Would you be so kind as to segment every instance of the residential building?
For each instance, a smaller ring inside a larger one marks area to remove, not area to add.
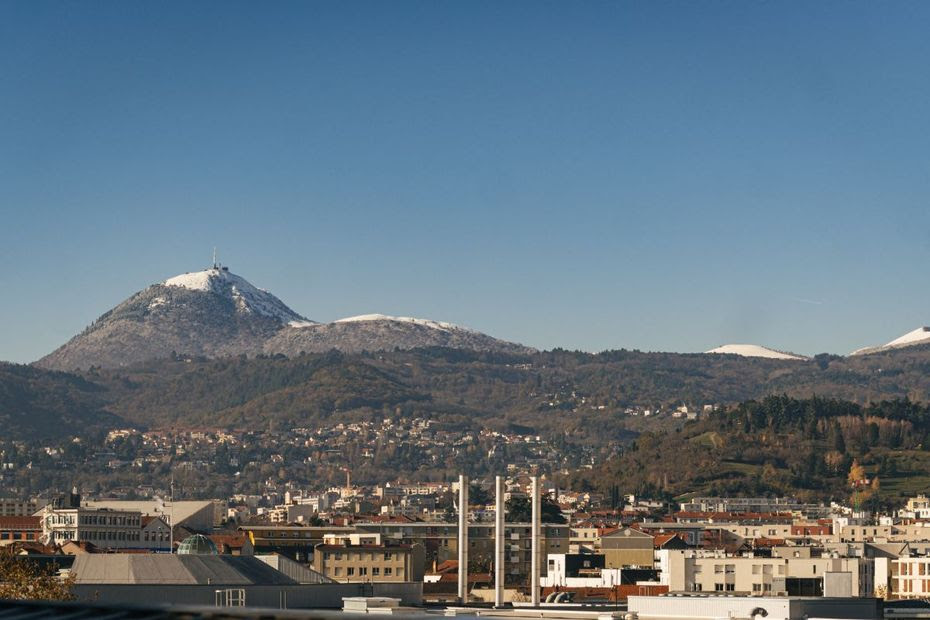
[[[0,516],[0,547],[18,541],[26,541],[33,542],[38,541],[42,534],[42,526],[40,517],[26,516]]]
[[[605,557],[605,567],[613,569],[627,567],[644,567],[653,568],[654,554],[653,535],[644,532],[634,528],[626,527],[601,536],[601,550]]]
[[[334,537],[314,547],[313,569],[325,576],[340,582],[390,582],[423,581],[423,545],[388,545],[380,544],[380,536],[377,543],[351,544],[348,540]]]
[[[0,498],[0,517],[7,516],[18,516],[22,517],[27,516],[34,516],[47,503],[45,500],[33,499],[26,500],[14,498]]]
[[[88,541],[101,548],[140,548],[142,535],[141,514],[136,511],[122,511],[81,507],[59,508],[49,505],[42,510],[42,541],[51,544],[61,544],[67,541]]]

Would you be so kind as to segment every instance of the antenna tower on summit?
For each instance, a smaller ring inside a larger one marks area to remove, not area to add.
[[[217,257],[216,248],[214,245],[213,252],[213,269],[218,269],[219,267],[218,263],[217,262]]]

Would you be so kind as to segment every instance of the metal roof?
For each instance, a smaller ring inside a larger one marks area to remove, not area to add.
[[[87,554],[76,557],[72,570],[76,578],[75,584],[150,584],[251,585],[288,585],[297,584],[295,580],[257,559],[248,556],[146,554]]]

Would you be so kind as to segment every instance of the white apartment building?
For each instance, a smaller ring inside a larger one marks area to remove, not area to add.
[[[50,544],[60,544],[70,541],[87,541],[99,547],[110,548],[137,548],[149,545],[141,545],[141,513],[137,511],[118,511],[106,509],[81,508],[55,508],[49,505],[44,508],[42,515],[43,541]]]
[[[662,550],[656,552],[657,564],[662,570],[661,581],[673,592],[708,592],[739,593],[757,596],[787,595],[872,596],[874,589],[874,563],[871,559],[854,557],[811,557],[800,552],[797,557],[765,557],[733,556],[689,550]]]
[[[890,589],[888,593],[891,598],[914,599],[914,598],[923,599],[930,598],[930,557],[901,557],[890,561]]]

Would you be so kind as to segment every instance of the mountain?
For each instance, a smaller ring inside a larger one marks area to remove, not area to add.
[[[884,345],[875,347],[868,347],[856,350],[850,355],[863,355],[895,349],[930,343],[930,327],[920,327],[897,338]]]
[[[225,268],[216,265],[208,270],[180,275],[150,286],[132,296],[101,316],[90,326],[63,346],[36,362],[39,367],[66,370],[93,366],[119,367],[151,359],[168,357],[174,352],[200,356],[215,357],[261,352],[264,342],[288,323],[302,324],[308,321],[289,308],[275,296],[254,286]]]
[[[349,352],[407,349],[438,346],[476,350],[525,353],[532,349],[493,338],[484,334],[451,324],[431,320],[370,315],[349,318],[327,324],[311,321],[291,309],[274,295],[257,287],[219,264],[205,270],[176,276],[142,290],[98,318],[93,324],[59,348],[36,362],[37,366],[48,369],[71,370],[95,366],[109,368],[124,367],[148,360],[169,358],[174,354],[215,358],[242,355],[295,355],[301,352],[321,352],[333,349]]]
[[[0,426],[4,439],[31,440],[68,437],[87,434],[125,424],[123,420],[105,410],[103,399],[105,388],[80,377],[64,373],[44,370],[30,366],[12,364],[0,362]]]
[[[789,360],[796,360],[800,361],[809,359],[809,358],[791,353],[787,353],[768,348],[763,346],[751,344],[727,344],[705,352],[711,354],[730,354],[749,357]]]
[[[266,354],[281,353],[290,356],[305,352],[321,352],[333,349],[351,353],[366,351],[409,349],[424,347],[443,347],[481,351],[493,351],[519,354],[533,352],[532,348],[499,340],[474,330],[449,323],[409,317],[394,317],[378,314],[369,314],[342,319],[326,324],[313,323],[293,324],[281,330],[266,342],[264,348]]]

